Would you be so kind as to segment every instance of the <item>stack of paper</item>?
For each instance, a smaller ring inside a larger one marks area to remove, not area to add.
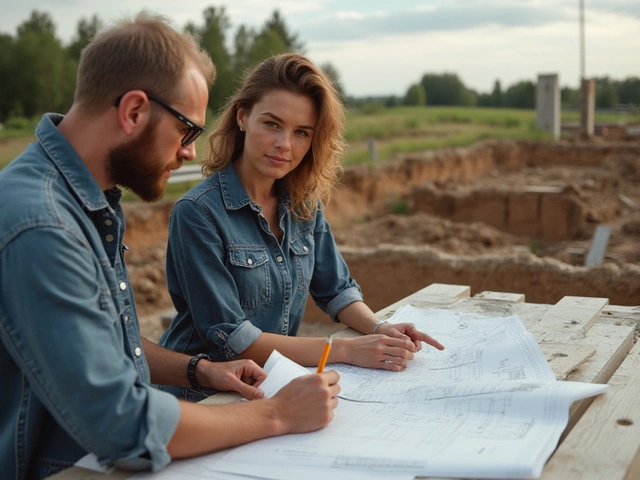
[[[218,478],[216,471],[276,479],[358,479],[363,478],[410,479],[416,476],[467,478],[538,478],[567,423],[569,407],[573,401],[604,392],[608,386],[573,382],[558,382],[534,339],[526,330],[518,317],[493,318],[406,306],[397,311],[391,322],[411,322],[443,343],[447,348],[442,352],[425,345],[403,373],[367,369],[346,365],[332,365],[341,375],[341,400],[334,419],[326,428],[316,432],[265,439],[219,453],[183,462],[173,462],[166,470],[174,480],[197,469],[199,478]],[[292,379],[305,373],[305,369],[275,352],[266,367],[270,373],[263,386],[270,396]]]

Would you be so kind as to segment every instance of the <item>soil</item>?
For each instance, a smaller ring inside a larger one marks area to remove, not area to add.
[[[345,202],[345,208],[334,204],[327,212],[338,245],[346,247],[375,247],[383,244],[402,245],[428,245],[450,255],[512,254],[516,252],[529,252],[540,257],[549,257],[570,265],[584,265],[585,256],[591,245],[594,228],[601,223],[610,227],[611,233],[603,262],[623,267],[630,265],[640,266],[640,153],[640,142],[627,143],[621,152],[609,152],[601,162],[585,161],[570,165],[525,166],[519,169],[492,168],[487,174],[467,179],[446,178],[433,180],[429,188],[436,189],[439,195],[454,195],[458,198],[480,191],[520,190],[536,186],[551,188],[570,196],[579,207],[581,227],[570,231],[569,239],[544,240],[499,229],[485,222],[471,221],[453,221],[445,216],[417,210],[409,187],[390,201],[371,201],[371,193],[367,199],[367,209],[361,208],[354,202]],[[166,228],[171,202],[153,206],[141,203],[132,203],[125,206],[128,221],[126,242],[131,247],[126,257],[137,301],[142,334],[156,341],[165,329],[160,316],[173,307],[166,289],[164,264],[166,243]],[[339,327],[326,323],[303,323],[300,335],[321,336]],[[343,198],[354,198],[356,189],[351,187]],[[345,201],[337,194],[337,202]],[[340,210],[348,213],[341,217]],[[634,304],[640,304],[640,297]]]

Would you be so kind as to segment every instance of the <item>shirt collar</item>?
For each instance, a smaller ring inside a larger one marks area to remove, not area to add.
[[[67,182],[71,189],[79,199],[84,208],[90,211],[97,211],[117,204],[121,195],[120,189],[114,187],[106,192],[102,191],[98,183],[92,175],[87,167],[63,134],[58,130],[57,126],[65,116],[57,114],[45,114],[36,128],[36,136],[39,142]]]
[[[239,209],[247,205],[255,206],[255,203],[253,202],[243,186],[232,162],[229,162],[219,173],[222,195],[223,201],[227,210],[234,210]]]
[[[248,205],[252,206],[254,210],[261,211],[260,207],[251,200],[242,183],[232,162],[229,162],[219,173],[223,202],[227,210],[236,210]],[[291,201],[288,193],[279,180],[276,180],[276,188],[278,192],[279,203],[285,210],[289,208]]]

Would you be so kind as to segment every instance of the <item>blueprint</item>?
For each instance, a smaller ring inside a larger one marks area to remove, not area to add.
[[[374,370],[343,364],[336,364],[331,367],[340,373],[341,398],[360,401],[389,402],[409,402],[441,398],[458,397],[481,393],[494,393],[527,387],[522,384],[554,382],[555,376],[532,335],[528,333],[517,316],[494,319],[489,319],[475,315],[458,315],[446,311],[417,309],[408,305],[401,308],[390,321],[397,322],[411,321],[419,330],[429,333],[446,346],[443,352],[425,345],[417,354],[404,372],[392,372],[384,370]]]
[[[609,386],[556,380],[538,346],[517,316],[493,318],[435,310],[424,310],[407,306],[398,310],[390,322],[411,322],[443,343],[447,349],[440,351],[425,345],[403,373],[335,365],[341,376],[340,402],[331,423],[320,431],[264,439],[211,455],[169,465],[167,471],[174,469],[175,476],[166,478],[190,479],[184,475],[186,470],[196,469],[200,478],[217,479],[218,472],[286,480],[299,478],[356,480],[372,478],[405,480],[418,476],[466,478],[538,478],[567,424],[569,407],[573,401],[602,393]],[[271,395],[293,378],[305,373],[303,369],[275,351],[268,364],[273,384],[266,387]]]

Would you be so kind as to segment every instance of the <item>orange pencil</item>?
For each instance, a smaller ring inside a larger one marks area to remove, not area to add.
[[[332,341],[331,337],[327,337],[321,357],[318,365],[317,372],[318,373],[322,373],[327,362],[331,347],[332,343]]]

